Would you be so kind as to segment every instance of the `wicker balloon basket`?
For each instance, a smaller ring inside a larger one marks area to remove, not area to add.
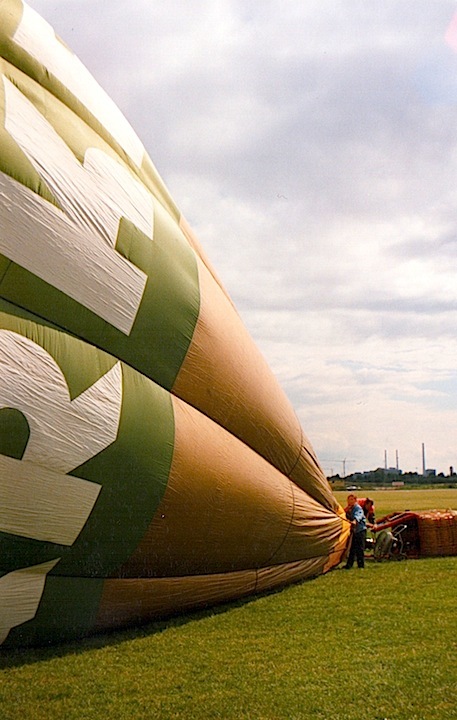
[[[374,530],[376,537],[374,555],[374,559],[403,559],[407,557],[426,557],[449,556],[457,555],[457,511],[449,509],[439,510],[434,510],[413,512],[409,511],[394,513],[379,520]],[[391,544],[386,550],[383,546],[390,538]]]
[[[432,510],[434,511],[421,512],[417,513],[418,517],[418,528],[420,544],[420,551],[422,556],[440,556],[457,555],[457,511],[451,510]]]

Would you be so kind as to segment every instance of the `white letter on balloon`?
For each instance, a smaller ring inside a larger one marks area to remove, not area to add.
[[[118,432],[122,400],[122,379],[120,362],[79,396],[71,400],[65,377],[54,359],[40,346],[28,339],[11,331],[0,330],[0,408],[8,407],[20,410],[28,420],[30,437],[22,460],[0,455],[0,531],[20,536],[69,546],[74,543],[89,517],[101,489],[101,485],[66,474],[115,442]],[[11,628],[30,620],[35,616],[44,588],[46,574],[59,562],[57,558],[44,564],[12,571],[0,579],[0,644],[5,640]]]
[[[152,240],[153,228],[153,197],[120,162],[98,149],[88,149],[83,167],[65,142],[35,107],[7,78],[3,77],[5,97],[5,128],[20,147],[56,198],[57,207],[6,174],[0,173],[0,195],[8,200],[0,205],[0,251],[7,257],[66,294],[127,335],[131,332],[140,305],[147,279],[146,274],[115,250],[120,218],[127,218]]]

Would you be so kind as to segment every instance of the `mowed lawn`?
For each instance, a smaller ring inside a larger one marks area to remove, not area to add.
[[[339,569],[275,593],[148,626],[141,629],[92,638],[58,648],[18,652],[0,655],[0,716],[1,720],[162,719],[204,719],[208,718],[284,720],[320,718],[324,720],[440,720],[457,717],[457,556],[399,562],[367,563],[366,570],[345,572]],[[436,491],[408,491],[411,509],[430,509],[443,506]],[[375,495],[376,505],[382,513],[405,508],[389,505],[387,495]],[[445,506],[457,507],[457,491],[453,492]],[[414,502],[426,501],[425,507],[414,507],[412,492],[422,493]]]
[[[387,490],[373,490],[369,489],[359,490],[355,493],[360,497],[368,496],[375,500],[376,517],[380,518],[387,514],[396,511],[411,510],[416,511],[437,509],[440,510],[451,508],[457,510],[457,488],[442,488],[430,489],[415,489],[407,490],[403,489]],[[337,491],[334,494],[343,507],[345,506],[348,493],[347,491]]]

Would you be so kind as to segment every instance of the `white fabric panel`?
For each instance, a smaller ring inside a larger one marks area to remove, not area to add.
[[[70,546],[74,543],[85,524],[90,514],[101,489],[100,485],[19,460],[0,455],[0,531],[24,537]]]
[[[139,228],[149,238],[153,239],[153,227],[154,209],[152,195],[143,184],[134,180],[131,174],[125,167],[98,148],[88,148],[84,160],[84,169],[93,178],[97,188],[104,188],[104,198],[108,198],[118,210],[119,218],[123,216],[127,218]]]
[[[44,588],[46,576],[58,562],[57,559],[46,563],[12,572],[0,578],[0,645],[4,642],[11,629],[30,620],[35,617]]]
[[[13,38],[15,42],[40,63],[53,75],[95,116],[127,153],[137,166],[141,165],[144,153],[144,147],[131,126],[115,104],[104,91],[81,62],[56,36],[52,27],[32,9],[24,3],[23,15],[20,23]]]
[[[28,99],[8,80],[3,76],[5,95],[5,127],[27,156],[55,196],[62,211],[8,176],[0,174],[0,191],[8,200],[0,205],[0,249],[7,257],[62,291],[126,334],[130,332],[140,305],[147,278],[143,272],[116,251],[115,246],[121,217],[126,217],[152,238],[153,198],[133,177],[130,173],[112,160],[105,157],[101,166],[96,168],[97,162],[104,157],[101,151],[89,153],[89,169],[82,166],[62,139]],[[33,236],[33,243],[23,240]]]
[[[100,485],[64,474],[95,455],[112,443],[117,437],[122,401],[122,379],[120,362],[83,393],[71,400],[65,377],[56,362],[43,348],[27,338],[8,330],[0,330],[0,407],[14,408],[23,412],[29,423],[30,436],[22,461],[0,455],[0,530],[20,536],[67,545],[73,544],[88,519],[101,489]],[[49,563],[13,572],[0,579],[0,644],[6,639],[10,628],[34,618],[43,591],[46,574],[59,562],[58,557]]]
[[[0,407],[10,407],[22,411],[30,425],[30,437],[23,459],[65,473],[77,467],[110,445],[117,437],[122,401],[122,379],[120,362],[93,385],[72,401],[65,378],[54,359],[40,346],[28,339],[11,331],[0,330]]]

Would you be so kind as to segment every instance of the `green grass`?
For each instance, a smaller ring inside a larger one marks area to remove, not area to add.
[[[416,489],[406,490],[402,489],[388,490],[378,490],[364,489],[356,492],[361,497],[369,496],[375,500],[376,516],[378,518],[395,511],[402,511],[406,509],[418,511],[422,510],[441,509],[453,508],[457,510],[457,488],[438,488],[434,489]],[[348,491],[338,491],[334,493],[340,503],[345,507]]]
[[[136,630],[88,639],[67,646],[0,655],[0,711],[2,720],[108,720],[178,719],[271,720],[444,720],[457,717],[457,664],[456,617],[457,557],[378,563],[368,562],[365,570],[337,571],[250,601],[236,603]]]

